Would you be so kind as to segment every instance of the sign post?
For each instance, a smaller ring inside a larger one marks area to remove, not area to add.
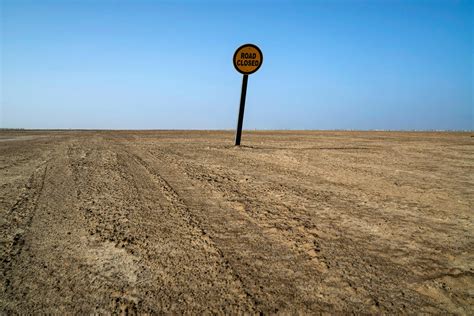
[[[233,62],[235,69],[239,72],[243,74],[242,88],[241,93],[239,112],[237,125],[237,129],[235,139],[235,146],[240,146],[243,121],[247,89],[248,79],[248,75],[249,75],[257,71],[260,67],[263,61],[263,55],[260,49],[256,45],[250,44],[246,44],[239,47],[235,52],[233,58]]]

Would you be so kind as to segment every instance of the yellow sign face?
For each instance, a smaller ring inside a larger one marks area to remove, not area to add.
[[[233,61],[234,66],[237,71],[245,75],[251,74],[257,71],[260,67],[263,61],[263,55],[260,49],[256,45],[250,44],[246,44],[239,47],[234,54]]]

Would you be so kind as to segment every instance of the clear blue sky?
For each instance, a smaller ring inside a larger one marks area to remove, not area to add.
[[[182,129],[235,129],[242,78],[232,67],[232,54],[243,43],[255,43],[263,50],[264,62],[259,71],[250,76],[244,127],[250,129],[473,129],[473,1],[180,1],[25,1],[1,0],[1,55],[0,127],[31,128]]]

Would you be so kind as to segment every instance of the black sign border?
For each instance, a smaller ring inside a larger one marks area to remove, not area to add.
[[[259,70],[259,69],[263,63],[263,54],[259,47],[253,44],[248,43],[248,44],[241,45],[241,46],[237,48],[233,56],[233,64],[235,69],[240,73],[246,75],[252,74]],[[239,69],[236,64],[236,58],[237,52],[243,48],[245,47],[252,47],[254,48],[260,53],[261,59],[260,63],[256,69],[250,72],[244,72]]]

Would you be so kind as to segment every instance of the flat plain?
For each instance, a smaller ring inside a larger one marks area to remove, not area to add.
[[[1,273],[0,312],[30,313],[251,313],[397,313],[474,314],[474,138],[470,133],[273,131],[243,132],[242,147],[233,147],[233,131],[1,131],[0,136],[0,239]]]

